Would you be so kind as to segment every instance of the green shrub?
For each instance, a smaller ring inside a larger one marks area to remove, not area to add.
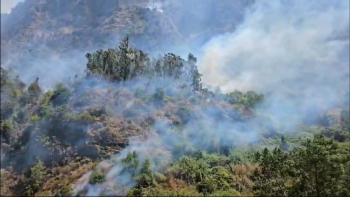
[[[52,110],[51,110],[50,106],[46,105],[41,105],[40,107],[39,105],[38,114],[39,116],[43,118],[43,117],[47,117],[51,115],[52,114]]]
[[[104,105],[103,107],[99,107],[90,109],[87,110],[91,116],[98,117],[100,117],[104,115],[107,116],[109,115],[109,113],[106,107]]]
[[[215,181],[216,180],[209,179],[205,179],[207,180],[204,180],[197,185],[197,191],[201,193],[208,194],[206,193],[211,193],[215,192],[216,188],[217,190],[217,185]]]
[[[41,188],[46,178],[46,170],[42,162],[39,160],[37,164],[31,168],[30,169],[29,173],[25,175],[22,175],[21,180],[24,184],[26,189],[26,194],[30,196],[35,195]]]
[[[99,184],[104,182],[105,178],[105,174],[103,172],[99,171],[94,171],[91,176],[90,179],[89,183],[92,184]]]
[[[63,105],[68,103],[69,100],[71,95],[71,91],[61,83],[57,85],[56,85],[55,89],[50,99],[50,103],[51,103],[55,106]]]

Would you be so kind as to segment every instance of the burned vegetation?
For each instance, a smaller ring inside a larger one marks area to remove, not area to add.
[[[72,80],[63,80],[51,90],[44,91],[38,78],[31,84],[24,84],[19,77],[12,77],[9,71],[1,68],[1,195],[56,195],[89,194],[93,188],[100,188],[100,195],[118,194],[133,196],[156,195],[232,195],[281,195],[285,196],[302,195],[345,195],[349,193],[348,185],[350,168],[349,149],[349,112],[343,109],[338,120],[331,121],[322,114],[318,119],[328,123],[299,128],[304,135],[282,135],[282,131],[272,117],[263,112],[265,101],[264,95],[251,91],[245,93],[237,91],[228,94],[224,94],[202,85],[200,73],[197,66],[197,59],[191,54],[185,59],[171,53],[151,59],[144,51],[130,47],[127,36],[116,49],[99,50],[93,53],[86,54],[87,62],[86,75]],[[316,135],[314,139],[309,140],[311,133]]]

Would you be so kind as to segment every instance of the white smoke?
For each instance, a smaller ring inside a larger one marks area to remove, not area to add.
[[[349,30],[349,1],[345,0],[335,1],[294,1],[288,3],[284,1],[258,1],[254,9],[247,13],[245,22],[234,33],[219,36],[214,38],[205,45],[203,57],[200,66],[204,79],[208,84],[221,86],[224,91],[241,90],[255,90],[264,92],[272,87],[273,91],[284,90],[284,85],[290,82],[295,83],[294,87],[302,84],[306,88],[321,84],[322,85],[332,86],[339,81],[338,75],[348,72],[349,67],[343,65],[348,63],[348,58],[339,57],[340,52],[349,45],[349,39],[341,41],[333,41],[329,39],[336,33]],[[337,80],[327,85],[322,81],[326,78],[331,78]],[[298,79],[311,81],[309,85]]]
[[[257,1],[254,7],[247,11],[244,22],[232,33],[218,36],[210,40],[203,48],[203,56],[200,60],[199,68],[203,75],[203,82],[215,86],[220,86],[223,92],[229,92],[236,89],[243,91],[253,90],[269,95],[270,107],[270,112],[279,118],[284,117],[291,117],[288,115],[300,116],[307,113],[309,106],[317,105],[324,108],[333,107],[342,100],[345,93],[349,88],[349,0],[330,1],[326,0],[318,1]]]
[[[159,2],[149,2],[149,4],[145,7],[147,8],[151,10],[152,10],[163,13],[164,12],[162,6],[163,8],[163,4]]]

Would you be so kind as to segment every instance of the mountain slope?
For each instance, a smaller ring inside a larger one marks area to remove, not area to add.
[[[57,1],[35,0],[28,0],[19,3],[2,23],[2,40],[14,44],[28,45],[31,46],[44,45],[56,50],[85,49],[91,46],[95,48],[118,41],[126,34],[130,34],[130,36],[137,46],[143,49],[161,51],[161,48],[166,49],[177,43],[182,45],[192,39],[202,36],[199,40],[221,31],[232,31],[243,17],[243,12],[246,7],[250,5],[254,1],[228,1],[228,0],[217,2],[212,0],[198,1],[186,1],[182,0],[176,1],[136,1],[132,2],[103,0],[97,2],[90,0],[76,0],[72,1],[64,0]],[[154,10],[150,9],[151,5],[158,8]],[[195,11],[192,7],[196,7]]]
[[[319,5],[318,1],[310,4],[299,1],[295,11],[285,0],[251,5],[253,1],[207,0],[144,1],[139,0],[27,0],[3,19],[1,46],[2,59],[1,66],[1,196],[64,196],[74,194],[86,196],[110,195],[145,196],[319,196],[346,196],[349,192],[350,155],[349,109],[348,73],[346,48],[348,31],[343,31],[346,10],[331,12],[324,15],[324,4],[314,17],[309,15]],[[217,73],[210,85],[221,79],[230,89],[223,90],[207,87],[201,79]],[[200,60],[186,50],[200,46],[212,36]],[[246,89],[235,90],[241,82],[247,84],[245,78],[238,77],[241,71],[247,78],[255,79]],[[331,19],[342,19],[342,28],[335,28]],[[324,70],[325,63],[317,58],[335,60]],[[262,87],[263,94],[255,93],[257,86]],[[308,61],[297,61],[303,58],[292,54],[303,55]],[[200,74],[203,65],[210,69]],[[251,8],[252,13],[244,14],[244,10]],[[243,25],[237,26],[245,16]],[[121,43],[117,42],[128,33]],[[283,54],[280,49],[287,49]],[[311,53],[304,53],[310,48]]]

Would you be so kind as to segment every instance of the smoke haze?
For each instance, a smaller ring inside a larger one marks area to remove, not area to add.
[[[280,129],[291,131],[299,124],[311,117],[315,117],[319,110],[334,106],[344,100],[343,96],[348,89],[349,81],[349,40],[348,35],[349,25],[349,2],[345,0],[336,2],[328,1],[258,1],[251,9],[247,10],[244,22],[239,26],[235,32],[221,35],[211,39],[203,48],[203,54],[200,58],[199,68],[203,75],[204,83],[216,86],[220,86],[223,92],[230,92],[236,90],[245,91],[252,90],[267,94],[267,105],[263,107],[264,112],[271,114],[280,125]],[[191,143],[205,150],[205,139],[222,139],[221,130],[230,143],[244,142],[245,138],[248,144],[257,140],[255,132],[249,133],[252,129],[246,127],[255,123],[251,122],[241,124],[221,121],[210,124],[219,115],[211,111],[204,110],[200,114],[204,115],[203,122],[196,122],[202,129],[194,127],[189,123],[183,133]],[[146,142],[142,143],[144,146],[142,150],[148,150],[150,142],[162,141],[160,149],[170,150],[174,147],[169,139],[182,142],[173,136],[168,138],[169,132],[163,132],[159,138],[151,138]],[[150,156],[150,151],[140,151],[141,156]],[[124,180],[126,176],[122,175],[119,180]],[[204,131],[216,131],[208,134]],[[116,168],[121,168],[117,164]],[[115,172],[119,170],[111,170]]]
[[[242,90],[255,90],[263,92],[280,91],[287,91],[291,88],[300,91],[301,86],[316,88],[322,86],[334,87],[335,83],[339,83],[337,87],[343,87],[349,81],[342,81],[349,70],[347,66],[348,62],[348,54],[344,50],[348,49],[349,39],[337,40],[332,38],[338,33],[349,31],[349,1],[339,1],[335,2],[325,1],[324,5],[317,1],[294,1],[288,4],[282,1],[275,1],[264,4],[260,1],[247,14],[244,23],[240,25],[236,32],[215,37],[204,46],[204,55],[201,59],[201,70],[204,74],[203,78],[209,84],[220,85],[225,92],[231,91],[235,89]],[[326,78],[325,74],[332,74]],[[300,81],[299,79],[307,80],[309,81]],[[326,83],[332,80],[332,84]]]
[[[343,96],[349,88],[349,0],[293,1],[258,1],[246,10],[244,17],[232,12],[232,24],[238,24],[238,17],[244,21],[232,32],[213,37],[217,32],[209,30],[199,39],[191,47],[197,46],[201,43],[206,42],[200,54],[198,66],[205,84],[212,86],[219,86],[225,94],[237,90],[246,92],[251,90],[266,94],[266,103],[258,107],[263,113],[268,114],[280,125],[279,131],[293,131],[302,121],[312,120],[320,111],[334,107],[346,100]],[[166,90],[166,95],[182,92],[182,98],[173,96],[180,101],[184,101],[184,106],[191,105],[193,111],[181,131],[174,131],[170,120],[156,120],[150,131],[145,131],[149,136],[146,140],[130,139],[128,147],[112,157],[110,161],[101,162],[98,169],[110,162],[113,167],[108,171],[106,181],[100,185],[87,185],[88,195],[94,196],[108,193],[105,189],[121,185],[131,188],[135,183],[131,174],[123,173],[123,166],[120,161],[129,153],[137,151],[141,162],[149,158],[155,170],[161,170],[164,163],[156,163],[160,160],[166,163],[176,156],[181,156],[183,152],[176,155],[178,144],[182,144],[186,150],[196,149],[208,150],[215,144],[219,147],[229,144],[231,148],[253,144],[259,141],[261,132],[257,128],[267,132],[276,130],[276,125],[261,117],[244,121],[240,120],[240,114],[230,104],[225,108],[215,104],[223,101],[218,98],[210,98],[207,103],[190,103],[191,98],[199,95],[190,91],[186,92],[178,89],[182,81],[177,84],[173,79],[155,78],[144,96],[152,97],[160,86]],[[44,56],[29,56],[27,52],[23,53],[26,59],[17,54],[3,63],[6,69],[12,67],[16,74],[19,73],[22,81],[30,84],[39,75],[40,84],[46,90],[76,74],[83,75],[86,67],[85,53],[98,50],[97,45],[90,45],[88,49],[80,51],[69,51],[67,56],[55,57],[54,49],[48,47],[47,53],[40,53]],[[176,110],[171,108],[161,109],[147,102],[142,108],[136,104],[137,99],[132,96],[125,98],[117,94],[112,99],[104,94],[92,100],[84,107],[88,108],[113,103],[108,106],[115,116],[122,116],[125,110],[132,108],[136,109],[135,116],[147,114],[153,115],[157,112],[166,114],[166,110]],[[192,25],[199,29],[198,34],[207,31],[204,27],[210,24],[207,20],[211,17],[218,17],[220,13],[211,13],[210,17],[205,10],[209,10],[216,2],[207,0],[208,4],[200,4],[198,9],[186,5],[187,14],[193,9],[198,21],[190,17],[186,24],[186,17],[175,21],[177,38],[192,36],[195,33],[188,30]],[[116,94],[123,88],[131,92],[144,87],[150,80],[142,78],[121,84],[110,84],[102,79],[99,83],[108,84],[104,86],[91,85],[92,81],[81,81],[81,87],[76,87],[75,91],[88,94],[94,90],[107,92],[107,86]],[[165,5],[156,4],[149,9],[156,9],[158,14],[168,13]],[[168,51],[181,52],[181,47],[168,44]],[[125,194],[126,190],[119,188],[111,192],[115,195]],[[145,37],[140,37],[140,42],[134,47],[143,48]],[[77,185],[74,192],[78,193],[84,186]],[[216,24],[223,29],[226,24]],[[150,15],[146,17],[149,21],[154,15]],[[101,46],[112,47],[110,43]],[[25,50],[32,50],[30,44]],[[24,59],[26,64],[31,66],[23,66]],[[200,2],[191,1],[193,5]],[[127,100],[123,104],[122,99]]]
[[[10,13],[12,8],[18,3],[24,1],[22,0],[1,0],[1,11],[2,15],[4,13]]]
[[[325,108],[333,106],[340,101],[344,100],[344,95],[349,88],[349,0],[335,1],[258,1],[251,9],[247,10],[244,22],[240,25],[234,33],[221,35],[211,39],[203,48],[203,55],[200,59],[199,68],[203,75],[203,81],[208,84],[220,86],[223,92],[229,92],[235,90],[245,91],[252,90],[269,95],[270,108],[268,110],[278,118],[286,117],[282,120],[289,122],[292,115],[300,121],[298,117],[302,117],[309,112],[309,106],[316,106]]]
[[[243,10],[252,4],[251,0],[234,1],[228,0],[223,0],[219,2],[212,0],[203,0],[154,1],[132,2],[124,1],[123,4],[130,5],[127,10],[114,12],[121,2],[113,1],[102,1],[98,3],[94,1],[71,1],[67,0],[57,1],[45,1],[27,0],[17,5],[1,24],[2,40],[2,65],[5,69],[11,68],[26,83],[31,83],[36,77],[40,78],[39,84],[49,87],[76,74],[82,75],[85,68],[85,54],[103,48],[114,48],[128,32],[117,30],[130,28],[117,28],[113,26],[129,26],[133,29],[141,29],[142,33],[131,35],[131,46],[144,50],[149,54],[153,56],[170,52],[186,57],[189,52],[196,54],[199,48],[213,36],[218,34],[225,28],[232,32],[234,27],[242,21]],[[148,11],[142,10],[134,11],[131,5],[136,2],[148,7]],[[95,28],[83,18],[93,18],[101,25]],[[132,18],[130,25],[127,18],[121,17],[135,13],[138,17]],[[50,20],[46,21],[37,16],[45,14]],[[83,16],[69,19],[73,13]],[[35,25],[35,28],[27,31],[25,27]],[[82,8],[89,10],[88,14],[81,12]],[[110,25],[108,21],[119,20]],[[55,26],[49,21],[56,21]],[[38,7],[35,13],[33,7]],[[67,72],[73,69],[73,73]],[[89,30],[85,29],[87,25]],[[67,6],[70,2],[71,6]]]

